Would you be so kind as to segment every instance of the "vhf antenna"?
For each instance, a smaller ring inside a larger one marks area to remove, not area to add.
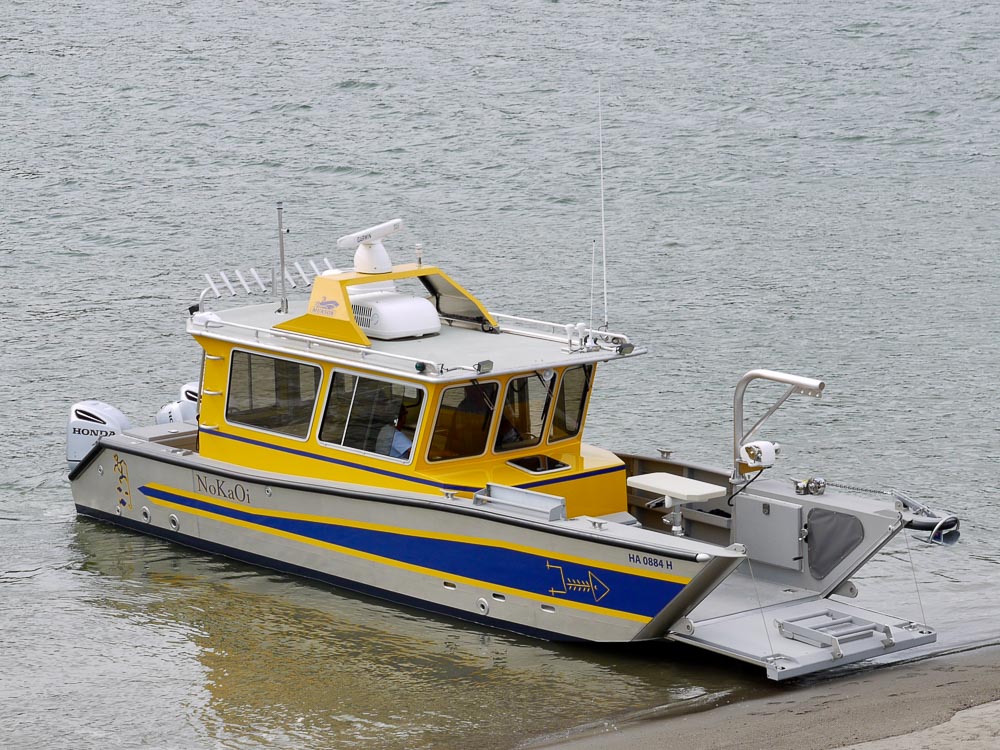
[[[282,221],[283,205],[282,201],[277,201],[279,243],[279,256],[280,296],[280,303],[277,312],[283,314],[287,314],[288,310],[288,302],[285,284],[285,252],[283,238],[284,234],[283,230]]]
[[[602,329],[606,331],[609,325],[608,316],[606,249],[604,178],[603,173],[603,128],[602,105],[602,88],[600,78],[598,82],[599,140],[599,162],[600,182],[601,216],[602,262],[603,286],[604,317]],[[591,296],[591,330],[593,330],[593,299],[594,277],[596,261],[596,242],[592,251]]]

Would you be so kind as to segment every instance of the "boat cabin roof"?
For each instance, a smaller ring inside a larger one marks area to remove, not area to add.
[[[190,334],[308,359],[352,365],[371,371],[427,382],[447,383],[493,374],[498,375],[614,360],[645,352],[633,346],[626,335],[588,328],[582,324],[560,324],[488,312],[482,303],[435,266],[397,265],[388,273],[329,272],[316,276],[309,301],[289,302],[287,312],[280,312],[274,302],[193,314],[187,327]],[[433,304],[439,324],[433,333],[388,339],[375,337],[359,323],[359,299],[404,280],[418,280],[427,294],[419,295]]]

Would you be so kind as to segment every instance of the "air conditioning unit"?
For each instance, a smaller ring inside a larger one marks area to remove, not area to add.
[[[441,324],[437,311],[432,303],[427,299],[391,291],[376,291],[352,295],[351,302],[355,320],[364,333],[372,338],[386,340],[424,336],[439,333]]]

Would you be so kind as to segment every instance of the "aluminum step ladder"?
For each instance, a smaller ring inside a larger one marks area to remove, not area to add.
[[[880,641],[883,648],[888,649],[895,645],[895,640],[890,626],[884,623],[877,623],[857,615],[853,615],[831,609],[825,609],[786,619],[775,619],[775,624],[779,633],[786,638],[808,644],[820,648],[829,648],[834,659],[841,659],[844,655],[843,644],[867,638],[874,637]]]

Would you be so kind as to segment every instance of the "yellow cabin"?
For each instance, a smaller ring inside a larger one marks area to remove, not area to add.
[[[626,510],[625,465],[613,453],[583,444],[582,435],[596,363],[635,354],[624,336],[490,314],[476,298],[436,267],[409,263],[376,273],[330,271],[316,276],[309,300],[284,312],[270,304],[195,314],[188,328],[205,351],[200,422],[200,453],[208,459],[253,465],[260,470],[395,490],[438,491],[467,498],[491,484],[528,488],[565,497],[567,516],[602,515]]]

